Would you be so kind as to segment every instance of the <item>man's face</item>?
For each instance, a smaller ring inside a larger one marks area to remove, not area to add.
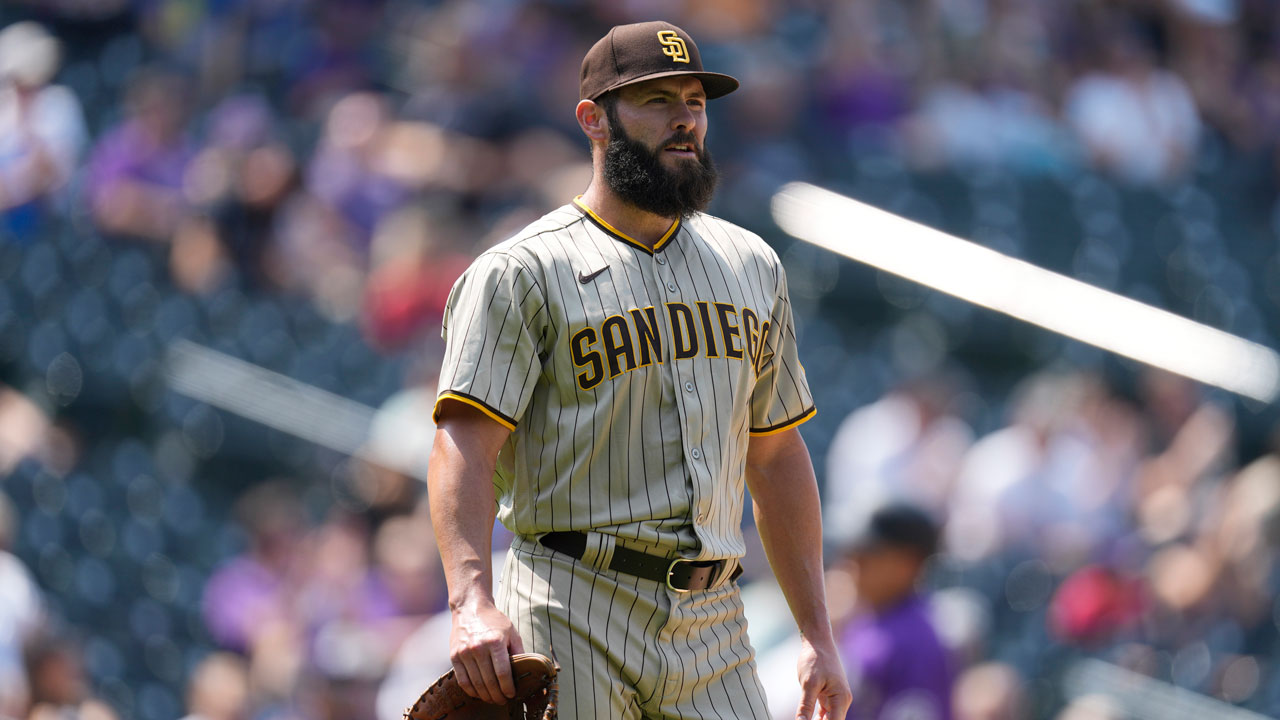
[[[604,179],[612,191],[631,204],[643,210],[665,217],[683,217],[706,208],[713,194],[718,175],[705,143],[706,130],[705,95],[700,80],[686,77],[654,80],[619,89],[616,102],[605,104],[611,134],[605,157]]]

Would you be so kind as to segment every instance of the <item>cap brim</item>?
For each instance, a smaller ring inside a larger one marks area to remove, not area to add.
[[[696,77],[701,80],[707,99],[719,98],[736,90],[740,84],[736,78],[724,74],[702,71],[675,70],[645,75],[618,83],[602,90],[589,99],[594,100],[606,93],[623,87],[647,81],[668,77],[687,75]]]

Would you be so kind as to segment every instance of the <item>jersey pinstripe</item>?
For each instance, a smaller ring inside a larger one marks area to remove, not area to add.
[[[746,453],[750,435],[783,431],[809,419],[816,410],[798,356],[785,276],[776,254],[756,235],[704,213],[674,224],[652,250],[622,234],[577,201],[546,215],[509,240],[483,253],[453,287],[444,318],[446,353],[440,376],[440,401],[449,398],[475,406],[513,431],[499,454],[494,481],[500,520],[518,535],[531,536],[557,530],[592,530],[662,551],[705,559],[742,556],[741,524]]]

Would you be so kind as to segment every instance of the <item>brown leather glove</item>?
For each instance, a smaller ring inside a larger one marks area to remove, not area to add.
[[[549,657],[536,653],[522,653],[511,656],[513,681],[516,687],[516,696],[502,705],[490,704],[466,694],[459,684],[452,669],[436,680],[404,714],[405,720],[557,720],[558,687],[556,678],[559,668]]]

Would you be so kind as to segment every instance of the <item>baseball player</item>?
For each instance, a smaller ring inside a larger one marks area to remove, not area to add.
[[[583,194],[480,256],[453,287],[443,325],[447,347],[434,416],[438,425],[429,467],[431,509],[448,583],[452,619],[451,660],[465,692],[493,703],[513,695],[509,653],[544,652],[560,663],[560,714],[567,719],[769,718],[735,581],[745,548],[740,529],[745,485],[751,490],[764,547],[804,638],[798,671],[804,694],[796,717],[843,718],[851,700],[828,620],[823,584],[818,494],[808,452],[796,428],[816,412],[797,351],[785,277],[777,255],[756,235],[702,212],[711,198],[717,175],[706,146],[706,103],[738,88],[733,77],[704,71],[694,39],[671,23],[653,22],[615,27],[589,50],[582,65],[577,120],[592,146],[594,177]],[[494,512],[515,535],[496,599],[491,590],[490,544]]]

